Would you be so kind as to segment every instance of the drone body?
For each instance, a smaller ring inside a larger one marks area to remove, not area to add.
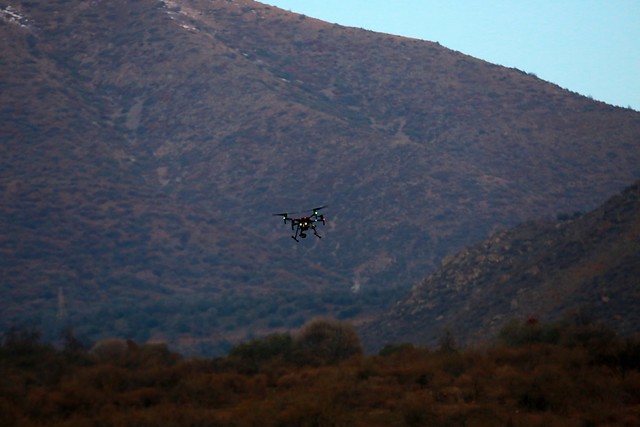
[[[298,217],[289,217],[289,213],[282,213],[272,214],[275,216],[281,216],[284,223],[290,222],[292,231],[295,231],[291,237],[299,243],[298,237],[303,238],[307,237],[306,231],[312,230],[314,235],[318,238],[321,238],[316,229],[317,225],[316,224],[320,222],[324,225],[326,221],[325,215],[319,213],[320,209],[326,208],[326,205],[311,210],[312,214],[308,216]]]

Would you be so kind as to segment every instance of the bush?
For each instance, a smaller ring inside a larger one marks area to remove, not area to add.
[[[336,364],[353,356],[363,354],[363,349],[360,339],[355,330],[349,323],[334,320],[320,319],[315,319],[304,326],[297,338],[296,343],[296,355],[301,363],[322,364]]]
[[[506,324],[499,333],[499,340],[504,344],[511,346],[519,346],[527,344],[538,343],[556,344],[560,340],[561,330],[560,326],[552,323],[541,325],[535,318],[530,318],[523,322],[514,320]]]
[[[265,338],[257,339],[244,343],[242,343],[232,348],[229,355],[239,371],[247,373],[257,373],[265,363],[279,358],[283,361],[287,361],[291,360],[294,345],[292,337],[288,334],[272,334]]]
[[[90,350],[90,354],[94,355],[98,360],[98,362],[120,364],[124,362],[128,351],[127,342],[121,339],[106,339],[96,343]]]
[[[416,350],[414,345],[410,343],[402,343],[398,344],[387,344],[379,351],[378,355],[382,357],[387,357],[395,354],[408,352],[412,352]]]
[[[443,353],[455,353],[458,351],[457,344],[454,337],[452,333],[449,329],[445,329],[440,337],[438,341],[438,352]]]

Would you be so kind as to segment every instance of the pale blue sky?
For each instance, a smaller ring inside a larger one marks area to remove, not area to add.
[[[517,68],[568,89],[614,105],[640,110],[640,0],[463,0],[261,0],[265,3],[333,23],[437,42],[444,46],[496,64]]]

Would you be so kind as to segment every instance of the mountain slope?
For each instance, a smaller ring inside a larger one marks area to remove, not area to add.
[[[413,288],[410,295],[379,319],[364,328],[364,338],[373,349],[388,343],[407,341],[433,345],[447,328],[463,343],[479,342],[496,335],[498,330],[509,320],[528,317],[555,320],[568,314],[586,316],[592,321],[604,322],[623,335],[640,332],[640,292],[637,287],[640,274],[640,180],[595,210],[583,216],[564,217],[560,222],[527,222],[512,229],[498,233],[487,240],[445,259],[441,267]]]
[[[640,113],[613,107],[576,95],[517,70],[492,65],[432,43],[333,25],[246,0],[98,2],[33,0],[1,3],[0,150],[2,284],[2,326],[31,319],[49,325],[64,312],[72,323],[91,336],[136,334],[135,339],[231,340],[280,327],[292,327],[317,314],[366,317],[385,306],[448,255],[506,226],[564,211],[585,210],[640,176]],[[295,243],[272,212],[305,209],[328,203],[324,239]]]

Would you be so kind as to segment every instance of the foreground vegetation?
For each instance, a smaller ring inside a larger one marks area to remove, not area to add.
[[[0,426],[430,426],[640,426],[640,340],[620,337],[598,326],[542,325],[535,322],[513,323],[504,328],[496,345],[481,349],[457,349],[453,337],[445,333],[437,349],[419,348],[406,344],[387,346],[376,356],[364,356],[358,336],[347,323],[317,319],[304,326],[298,334],[278,334],[240,344],[225,357],[213,359],[186,359],[161,344],[138,344],[132,341],[106,340],[88,350],[69,333],[62,350],[41,343],[34,332],[12,330],[4,334],[0,351]]]

